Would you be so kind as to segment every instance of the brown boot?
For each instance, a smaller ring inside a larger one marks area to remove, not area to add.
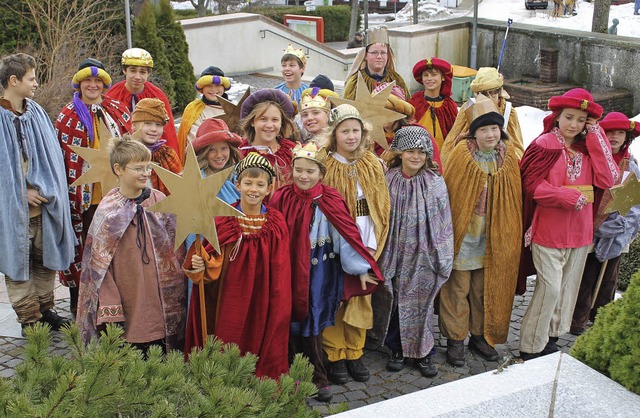
[[[447,350],[446,355],[448,363],[455,367],[461,367],[465,365],[464,340],[457,340],[447,339]]]
[[[489,361],[497,361],[499,357],[497,352],[485,339],[483,335],[477,336],[472,335],[469,342],[469,349],[475,352],[481,356],[484,360]]]

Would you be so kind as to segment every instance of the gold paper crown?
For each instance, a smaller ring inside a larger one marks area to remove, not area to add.
[[[153,61],[152,57],[149,52],[143,49],[139,48],[132,48],[124,51],[122,55],[121,64],[123,66],[137,66],[148,67],[153,68]]]
[[[293,149],[292,152],[293,154],[292,161],[299,158],[303,158],[311,160],[317,163],[322,166],[326,165],[325,164],[326,158],[326,152],[321,149],[320,150],[314,142],[310,142],[303,147],[299,142]]]
[[[293,48],[292,44],[289,44],[287,48],[283,50],[285,51],[284,52],[283,56],[286,55],[292,55],[296,56],[302,63],[305,67],[307,62],[307,57],[304,53],[302,49],[297,49]]]
[[[329,110],[331,104],[328,97],[339,97],[339,95],[333,91],[328,89],[308,88],[302,92],[300,104],[300,111],[311,108],[320,108],[325,110]]]
[[[468,123],[471,124],[474,120],[483,115],[493,112],[500,113],[494,102],[489,98],[483,95],[484,94],[479,94],[474,102],[470,99],[463,105],[462,109],[465,113]]]
[[[378,43],[383,44],[389,45],[389,38],[387,28],[383,26],[384,27],[379,27],[371,29],[366,32],[366,41],[365,45],[367,46]]]

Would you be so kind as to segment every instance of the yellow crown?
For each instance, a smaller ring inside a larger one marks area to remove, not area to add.
[[[328,97],[339,97],[339,95],[333,91],[328,89],[308,88],[302,92],[300,106],[300,111],[307,109],[314,108],[320,108],[325,110],[329,110],[331,104]]]
[[[386,27],[378,27],[368,30],[366,33],[366,46],[378,43],[382,44],[389,45],[389,38],[388,33]]]
[[[325,164],[326,158],[326,152],[323,151],[323,149],[319,149],[314,142],[310,142],[303,146],[299,143],[293,148],[292,152],[293,154],[292,161],[299,158],[303,158],[311,160],[317,163],[322,166],[326,165]]]
[[[476,119],[481,116],[493,112],[500,113],[494,102],[489,98],[483,95],[484,94],[479,94],[475,101],[469,100],[464,104],[461,110],[464,111],[468,122],[470,124]]]
[[[284,55],[292,55],[296,56],[302,63],[305,67],[307,62],[307,57],[304,53],[302,49],[295,49],[290,43],[286,49],[284,49]]]

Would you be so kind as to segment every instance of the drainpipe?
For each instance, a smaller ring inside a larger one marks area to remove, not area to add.
[[[128,48],[129,49],[133,48],[132,47],[131,22],[130,15],[130,9],[129,0],[125,0],[124,4],[125,6],[126,35]]]
[[[369,0],[363,0],[363,5],[364,25],[364,31],[366,32],[368,28],[368,21],[369,7],[369,3],[368,5]]]
[[[474,69],[477,69],[477,31],[478,9],[478,0],[474,0],[474,10],[472,32],[472,41],[470,51],[470,62],[469,66]]]

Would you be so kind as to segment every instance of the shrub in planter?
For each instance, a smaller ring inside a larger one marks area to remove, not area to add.
[[[630,282],[632,277],[636,271],[640,270],[640,239],[636,239],[630,244],[629,252],[622,255],[619,272],[618,285],[618,290],[626,290]]]

